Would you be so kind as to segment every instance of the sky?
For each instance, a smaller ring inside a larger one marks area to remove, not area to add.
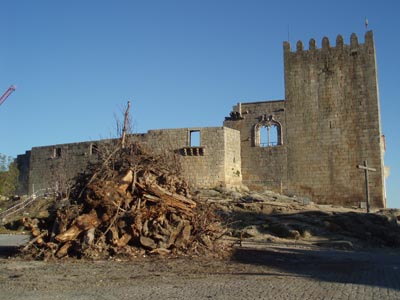
[[[149,0],[145,1],[107,0],[0,0],[0,95],[12,84],[17,86],[16,90],[0,107],[0,153],[15,157],[36,146],[94,140],[116,136],[116,122],[128,100],[132,103],[131,111],[135,132],[145,132],[150,129],[219,126],[237,102],[247,102],[284,99],[283,60],[283,41],[290,40],[293,49],[297,40],[302,40],[306,46],[310,38],[314,38],[319,46],[326,35],[334,46],[337,34],[342,34],[347,45],[353,32],[358,35],[360,42],[364,41],[365,21],[368,17],[368,29],[373,30],[376,47],[381,110],[382,127],[387,143],[385,162],[392,170],[387,182],[388,207],[400,207],[400,171],[399,166],[400,132],[397,120],[400,112],[399,96],[400,42],[398,17],[400,10],[400,0],[369,1],[331,0],[308,1],[214,0]]]

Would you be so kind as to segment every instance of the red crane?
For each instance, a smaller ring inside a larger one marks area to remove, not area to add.
[[[17,86],[11,85],[6,91],[0,98],[0,105],[6,100],[11,93],[15,91],[16,87]]]

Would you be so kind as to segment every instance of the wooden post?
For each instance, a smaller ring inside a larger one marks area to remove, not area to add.
[[[372,171],[375,172],[376,170],[377,169],[368,167],[367,160],[365,160],[364,163],[364,165],[357,165],[357,168],[362,169],[364,170],[365,174],[365,185],[366,195],[367,213],[371,212],[370,211],[370,201],[369,188],[369,184],[368,171]]]

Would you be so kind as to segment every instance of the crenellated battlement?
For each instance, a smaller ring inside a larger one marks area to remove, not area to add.
[[[364,39],[364,44],[359,43],[357,35],[355,33],[351,34],[350,38],[350,42],[347,46],[344,42],[343,36],[339,34],[336,39],[336,45],[331,47],[330,42],[328,37],[323,37],[321,43],[321,48],[317,47],[315,39],[310,39],[309,43],[308,50],[305,50],[304,47],[303,42],[299,40],[296,44],[296,49],[292,51],[291,44],[287,41],[283,42],[284,52],[287,53],[299,53],[315,51],[326,51],[332,49],[343,49],[345,48],[356,49],[363,45],[368,48],[374,47],[373,35],[373,31],[366,31]]]

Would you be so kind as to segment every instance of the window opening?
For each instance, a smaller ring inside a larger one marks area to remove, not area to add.
[[[190,147],[200,147],[200,131],[190,131],[190,144],[189,142]]]
[[[93,155],[98,154],[99,151],[98,146],[97,144],[91,144],[90,147],[90,155]]]
[[[62,149],[60,148],[54,148],[54,152],[53,156],[56,158],[60,158],[62,153]]]
[[[262,147],[275,146],[279,144],[278,126],[274,124],[270,124],[272,125],[265,125],[260,128],[260,146]]]
[[[270,146],[275,146],[279,144],[279,141],[278,126],[274,124],[273,123],[271,127],[270,125]]]

